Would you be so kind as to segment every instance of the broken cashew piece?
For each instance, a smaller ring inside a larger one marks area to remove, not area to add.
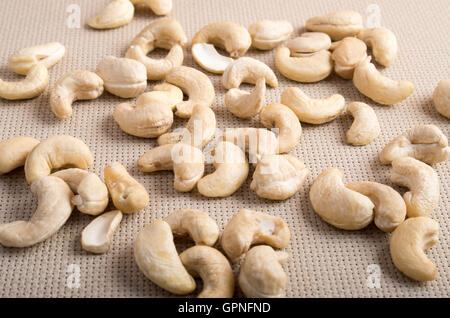
[[[295,57],[299,57],[311,55],[314,53],[324,50],[329,50],[331,45],[331,40],[329,36],[325,33],[317,32],[306,32],[297,37],[290,40],[286,43],[286,47],[290,49],[291,56]]]
[[[434,91],[433,96],[433,102],[436,109],[440,114],[449,119],[450,119],[450,80],[441,80],[438,84]]]
[[[347,143],[357,146],[362,146],[366,145],[370,143],[380,135],[381,129],[375,112],[372,107],[364,103],[360,102],[353,102],[347,106],[347,111],[354,117],[354,121],[352,125],[346,134]]]
[[[341,10],[339,11],[335,11],[322,16],[318,16],[308,19],[306,23],[306,29],[310,31],[321,32],[325,33],[329,35],[333,41],[337,41],[342,39],[346,37],[355,36],[363,29],[363,19],[361,15],[357,12],[348,10]]]
[[[0,153],[2,154],[0,157],[0,175],[8,173],[19,167],[24,166],[26,159],[31,151],[41,142],[35,138],[24,136],[19,137],[14,137],[1,141],[0,142]]]
[[[274,88],[278,87],[278,81],[276,76],[272,69],[264,63],[256,59],[248,57],[242,57],[229,64],[222,76],[222,82],[223,86],[227,89],[238,88],[243,83],[256,84],[259,78],[264,78],[268,85]]]
[[[265,78],[261,78],[256,81],[255,87],[251,93],[241,90],[237,88],[233,88],[228,91],[225,96],[225,104],[227,108],[231,113],[240,118],[250,118],[257,115],[260,112],[264,105],[266,88],[265,82]]]
[[[147,6],[152,10],[154,14],[159,15],[168,15],[172,10],[173,5],[172,0],[131,0],[131,2],[135,5],[143,4]]]
[[[112,237],[114,233],[117,229],[121,221],[123,216],[122,212],[118,210],[114,210],[103,214],[97,217],[82,231],[81,236],[81,244],[83,249],[91,253],[98,254],[102,254],[106,253],[109,249],[111,244]]]
[[[290,36],[294,29],[292,25],[289,21],[283,20],[260,20],[250,25],[248,29],[250,35],[252,39],[252,46],[260,50],[270,50],[274,48],[286,40]]]
[[[387,68],[396,58],[398,49],[398,45],[396,37],[393,32],[388,29],[384,27],[376,27],[372,28],[363,29],[357,36],[360,40],[364,41],[368,47],[372,49],[372,52],[376,61]]]
[[[32,66],[29,72],[26,76],[26,78],[21,81],[15,82],[6,82],[0,79],[0,97],[9,100],[19,100],[30,99],[39,96],[47,87],[49,83],[49,76],[48,71],[46,66],[38,62],[35,66]]]
[[[335,46],[332,55],[334,62],[334,69],[337,74],[341,77],[345,79],[352,79],[353,77],[354,71],[360,62],[367,58],[367,48],[366,44],[362,41],[354,37],[347,37],[342,40],[338,42],[334,42]]]
[[[108,4],[108,5],[95,15],[89,19],[87,24],[92,28],[97,29],[111,29],[120,27],[125,25],[131,22],[133,18],[135,9],[132,3],[128,0],[114,0]]]

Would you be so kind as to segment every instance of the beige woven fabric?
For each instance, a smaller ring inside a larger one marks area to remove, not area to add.
[[[285,267],[289,280],[287,297],[450,297],[450,273],[448,261],[450,237],[448,229],[450,162],[435,165],[441,184],[440,204],[431,216],[439,222],[441,229],[439,243],[427,253],[439,268],[438,280],[428,283],[417,283],[405,277],[393,265],[389,252],[389,236],[372,225],[363,230],[350,232],[337,229],[323,222],[313,211],[307,195],[312,181],[324,168],[335,167],[343,170],[346,181],[369,180],[392,185],[389,180],[390,166],[380,165],[377,156],[384,145],[394,137],[418,124],[435,124],[450,136],[450,122],[436,112],[431,101],[432,92],[439,80],[450,76],[448,0],[423,1],[419,0],[397,1],[377,0],[382,25],[392,29],[397,36],[400,48],[397,61],[382,73],[395,79],[408,79],[416,85],[415,93],[405,101],[394,107],[376,105],[357,91],[351,83],[333,75],[319,83],[306,85],[286,80],[275,68],[274,51],[262,52],[252,50],[246,55],[262,60],[275,70],[280,82],[279,89],[268,89],[267,103],[278,102],[282,91],[289,86],[298,86],[316,99],[340,92],[348,101],[363,101],[373,106],[381,124],[382,133],[370,146],[353,147],[345,143],[345,134],[353,120],[345,114],[329,124],[316,126],[303,124],[303,138],[292,153],[304,161],[311,171],[303,190],[283,203],[261,199],[249,188],[251,177],[232,197],[221,199],[206,199],[195,190],[190,193],[177,193],[173,187],[173,176],[171,172],[144,174],[137,169],[136,161],[141,154],[155,146],[156,141],[137,138],[123,133],[112,118],[113,108],[123,100],[107,93],[97,100],[76,102],[72,118],[64,121],[58,120],[48,108],[49,89],[41,96],[32,100],[11,102],[0,100],[0,139],[27,134],[42,140],[55,134],[68,134],[84,140],[95,154],[95,162],[90,170],[103,176],[103,168],[109,162],[120,161],[150,192],[150,205],[145,211],[124,217],[108,253],[100,256],[91,255],[82,250],[79,237],[82,230],[93,219],[76,211],[58,233],[46,241],[31,248],[19,249],[0,248],[0,297],[168,297],[172,296],[148,280],[139,270],[133,258],[133,244],[138,231],[152,221],[180,208],[197,208],[208,212],[223,228],[231,216],[242,208],[249,208],[283,217],[291,228],[292,238],[288,251],[292,257]],[[92,30],[85,25],[87,19],[106,4],[108,0],[18,0],[3,2],[0,12],[0,79],[11,80],[20,78],[7,68],[7,57],[17,49],[57,40],[67,47],[67,56],[50,71],[50,86],[67,71],[78,69],[93,70],[104,55],[123,56],[131,39],[156,16],[145,8],[137,10],[134,20],[126,27],[105,31]],[[206,23],[223,20],[236,21],[246,26],[259,19],[286,19],[293,23],[296,34],[300,34],[307,18],[339,9],[354,9],[366,17],[371,12],[370,1],[346,0],[337,1],[323,0],[308,1],[292,0],[174,0],[174,10],[171,15],[180,21],[190,39]],[[22,168],[0,178],[0,223],[30,218],[37,203],[25,181]],[[262,127],[257,119],[243,120],[234,117],[224,106],[224,93],[220,76],[209,74],[216,90],[216,99],[213,105],[219,128],[252,126]],[[66,10],[73,2],[81,7],[81,28],[69,28],[66,23],[70,15]],[[369,288],[367,283],[373,263],[380,267],[380,288]],[[185,65],[199,68],[186,49]],[[80,271],[80,288],[71,284],[78,267]],[[185,125],[185,120],[177,119],[173,128]],[[148,91],[156,83],[150,81]],[[180,242],[181,249],[187,242]],[[237,287],[236,296],[241,295]]]

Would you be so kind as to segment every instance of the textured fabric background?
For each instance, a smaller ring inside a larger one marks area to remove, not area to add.
[[[286,80],[275,68],[274,51],[259,52],[251,49],[247,55],[265,61],[276,73],[281,85],[276,89],[268,89],[266,103],[279,101],[281,93],[287,87],[298,86],[315,99],[339,92],[349,101],[363,101],[373,106],[381,124],[382,134],[365,148],[346,145],[345,134],[353,120],[346,114],[328,124],[316,126],[303,124],[303,136],[293,153],[306,163],[311,172],[302,190],[292,198],[280,203],[262,199],[249,189],[251,177],[234,196],[222,199],[206,199],[195,190],[190,193],[177,193],[173,187],[173,176],[171,172],[144,174],[137,169],[136,161],[141,154],[155,146],[155,140],[140,139],[123,133],[112,118],[113,108],[123,100],[107,93],[97,100],[76,102],[72,118],[64,121],[58,120],[48,108],[49,88],[39,97],[32,100],[11,102],[0,99],[0,139],[27,134],[41,140],[56,134],[67,134],[83,139],[95,155],[94,165],[89,169],[103,177],[103,168],[109,162],[120,161],[150,192],[150,206],[142,212],[125,216],[115,235],[110,251],[102,256],[91,255],[82,250],[79,237],[82,230],[93,219],[75,210],[69,220],[58,233],[41,244],[26,249],[11,249],[0,247],[0,297],[168,297],[172,296],[149,281],[139,270],[133,258],[133,242],[139,230],[152,221],[180,208],[198,208],[208,212],[223,228],[232,215],[242,208],[248,208],[283,217],[291,229],[292,239],[287,251],[292,255],[285,268],[289,278],[287,297],[450,297],[450,289],[448,213],[450,209],[449,162],[437,164],[435,168],[440,178],[441,186],[440,204],[431,216],[439,222],[441,230],[439,243],[428,251],[428,255],[439,268],[439,279],[428,283],[417,283],[402,275],[393,265],[389,252],[389,234],[385,234],[372,225],[363,230],[350,232],[337,229],[323,222],[313,211],[308,196],[312,181],[324,168],[335,167],[342,170],[346,181],[369,180],[392,185],[389,180],[390,166],[380,165],[377,155],[384,145],[397,135],[419,124],[435,124],[450,136],[450,122],[435,111],[431,99],[433,90],[440,79],[450,78],[450,35],[449,4],[447,0],[413,1],[376,0],[381,16],[381,24],[393,30],[399,41],[399,56],[395,63],[381,72],[394,79],[408,79],[415,84],[415,91],[407,100],[393,107],[381,107],[360,94],[350,82],[333,75],[321,82],[307,85]],[[87,19],[106,4],[108,0],[18,0],[2,2],[0,13],[0,79],[11,80],[22,78],[8,69],[7,58],[17,49],[57,40],[67,47],[67,56],[50,71],[50,87],[67,71],[78,69],[93,70],[104,55],[123,56],[131,39],[156,16],[145,8],[137,10],[134,20],[125,27],[104,31],[90,29],[85,24]],[[339,1],[263,0],[174,0],[174,10],[171,16],[179,20],[190,39],[205,24],[216,21],[229,20],[248,25],[262,18],[289,20],[295,27],[295,36],[300,34],[307,18],[339,9],[357,10],[367,19],[372,1],[344,0]],[[34,211],[37,201],[30,192],[22,168],[0,178],[0,223],[28,219]],[[221,77],[208,73],[216,88],[216,99],[213,105],[219,128],[254,126],[261,127],[257,118],[246,120],[237,119],[226,109],[223,102],[225,91],[221,84]],[[81,9],[81,29],[67,27],[69,4],[77,4]],[[381,288],[366,287],[371,264],[380,265]],[[71,275],[78,266],[80,270],[80,288],[70,288]],[[189,51],[185,50],[185,65],[200,69],[194,62]],[[192,243],[177,240],[180,250]],[[183,126],[186,121],[177,119],[173,128]],[[152,56],[162,56],[167,52],[159,51]],[[156,83],[149,82],[148,91]],[[235,296],[242,296],[237,287]],[[394,187],[402,193],[406,190]]]

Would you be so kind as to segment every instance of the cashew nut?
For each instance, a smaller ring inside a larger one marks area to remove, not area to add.
[[[255,87],[251,93],[241,90],[237,88],[233,88],[228,91],[225,96],[225,104],[228,110],[236,116],[240,118],[250,118],[258,114],[261,110],[264,105],[266,88],[265,82],[265,78],[259,78],[256,82]]]
[[[252,46],[260,50],[270,50],[274,48],[286,40],[290,35],[294,29],[292,25],[289,21],[283,20],[260,20],[250,25],[248,29],[250,35],[252,39]]]
[[[225,227],[222,234],[221,241],[221,245],[223,249],[232,262],[236,262],[240,257],[248,251],[251,245],[258,244],[266,244],[278,248],[284,248],[289,244],[290,238],[290,232],[288,227],[283,219],[264,213],[246,209],[242,209],[233,216]]]
[[[134,246],[134,252],[135,260],[139,268],[147,278],[162,288],[177,295],[183,295],[188,294],[194,291],[196,287],[195,281],[188,273],[182,263],[175,246],[171,229],[168,223],[161,220],[157,220],[142,229],[137,236]]]
[[[104,173],[105,181],[115,207],[127,214],[133,213],[143,209],[149,204],[149,194],[143,185],[138,182],[130,175],[122,164],[116,162],[105,166]]]
[[[450,119],[450,80],[441,80],[438,84],[434,91],[433,98],[434,105],[437,111],[442,115],[449,119]]]
[[[214,151],[214,163],[215,171],[199,180],[197,186],[199,193],[207,197],[226,197],[231,195],[239,189],[245,181],[248,175],[249,167],[245,154],[239,147],[232,143],[228,142],[219,142]]]
[[[84,229],[81,234],[81,244],[83,249],[89,252],[97,254],[101,254],[105,253],[109,250],[112,238],[114,233],[118,227],[121,221],[123,216],[122,212],[118,210],[114,210],[103,214],[97,217],[86,227]]]
[[[39,144],[29,153],[25,163],[25,174],[27,182],[30,184],[37,179],[41,177],[50,175],[52,170],[63,167],[72,166],[82,169],[86,169],[93,164],[93,156],[88,146],[81,140],[71,136],[59,135],[57,136],[50,137]]]
[[[204,157],[202,151],[199,149],[190,145],[182,143],[178,143],[176,144],[168,144],[153,148],[140,157],[138,161],[138,166],[141,171],[146,172],[151,172],[163,170],[173,170],[175,176],[174,181],[174,188],[179,191],[183,192],[187,192],[192,190],[203,175],[204,171]]]
[[[183,251],[180,255],[181,262],[189,273],[194,277],[200,276],[203,282],[203,289],[198,296],[198,298],[229,298],[233,297],[234,291],[235,280],[233,272],[229,262],[225,256],[216,249],[208,246],[194,246]]]
[[[72,103],[77,100],[89,100],[98,98],[104,92],[103,81],[96,73],[88,71],[78,70],[69,72],[59,79],[52,91],[50,97],[50,101],[49,101],[51,109],[56,116],[61,119],[69,118],[72,114]]]
[[[43,241],[55,234],[65,223],[70,216],[73,208],[71,201],[73,194],[68,186],[65,182],[58,178],[50,176],[45,176],[33,182],[30,189],[33,194],[37,196],[38,200],[38,206],[34,214],[29,221],[17,221],[5,224],[0,224],[0,244],[6,247],[28,247]]]
[[[367,48],[366,44],[362,41],[354,37],[346,37],[335,45],[332,55],[334,62],[334,69],[337,74],[341,77],[345,79],[352,79],[355,69],[359,63],[367,58]]]
[[[19,137],[14,137],[1,141],[0,142],[0,153],[2,154],[0,157],[0,175],[6,174],[19,167],[24,166],[26,159],[31,151],[41,142],[31,137],[23,136]]]
[[[384,105],[392,105],[402,101],[414,92],[414,84],[406,80],[395,81],[384,76],[380,73],[372,63],[370,63],[371,57],[368,57],[356,67],[353,77],[353,82],[356,88],[364,95],[378,103]]]
[[[94,16],[89,19],[88,24],[91,28],[98,29],[108,29],[117,28],[125,25],[131,22],[133,18],[134,14],[134,7],[132,3],[128,0],[114,0]]]
[[[201,67],[209,72],[217,74],[223,74],[228,65],[233,62],[233,59],[229,57],[226,57],[218,53],[214,46],[214,45],[206,43],[197,43],[192,46],[191,51],[194,59]]]
[[[377,138],[381,131],[379,123],[376,114],[372,108],[368,105],[364,103],[360,102],[353,102],[347,106],[347,111],[354,117],[354,121],[352,125],[346,134],[347,142],[353,145],[358,146],[362,146],[366,145],[370,143],[376,138]]]
[[[433,246],[438,242],[439,229],[439,225],[436,221],[426,217],[415,217],[408,219],[397,227],[393,233],[390,240],[390,251],[392,259],[396,267],[405,275],[417,281],[430,281],[436,279],[438,273],[438,269],[426,255],[424,251]]]
[[[168,15],[172,10],[173,5],[172,0],[131,0],[132,3],[136,5],[143,4],[147,5],[153,12],[154,14],[159,15]]]
[[[440,191],[439,180],[437,175],[433,168],[422,162],[410,157],[396,158],[392,162],[392,167],[393,167],[390,178],[391,182],[398,185],[409,188],[410,191],[405,193],[403,197],[406,204],[408,217],[429,216],[438,204]]]
[[[295,38],[290,40],[286,43],[286,47],[290,49],[291,56],[298,57],[307,56],[322,50],[326,50],[330,49],[331,44],[331,40],[329,36],[325,33],[317,32],[306,32]]]
[[[376,61],[382,65],[386,67],[390,65],[395,59],[397,55],[398,46],[396,37],[393,32],[388,29],[384,27],[377,27],[373,28],[364,29],[356,36],[360,39],[366,43],[368,47],[372,49],[372,52]]]
[[[283,91],[281,98],[281,103],[289,107],[297,116],[300,121],[312,124],[321,124],[329,122],[338,117],[345,109],[345,100],[343,96],[339,94],[335,94],[326,98],[318,99],[313,99],[308,96],[298,87],[292,87]]]
[[[0,79],[0,97],[9,100],[17,100],[30,99],[39,96],[45,90],[49,83],[49,75],[46,66],[40,63],[35,64],[37,65],[32,66],[29,72],[26,76],[26,78],[21,81],[15,82],[6,82]]]
[[[318,16],[308,19],[306,23],[306,29],[310,31],[321,32],[325,33],[329,35],[333,41],[337,41],[342,39],[346,37],[355,36],[363,29],[363,21],[362,17],[358,12],[346,10],[342,10],[340,11],[335,11],[322,16]]]
[[[247,298],[280,298],[285,296],[285,290],[287,283],[287,276],[281,265],[286,262],[289,256],[286,252],[275,251],[270,246],[262,245],[251,248],[246,255],[244,260],[241,266],[238,281],[241,289]]]
[[[266,83],[270,86],[274,88],[278,87],[278,81],[276,76],[272,69],[264,63],[260,61],[253,58],[247,57],[242,57],[229,64],[222,76],[222,80],[223,86],[227,89],[238,88],[243,83],[256,84],[257,80],[261,78],[265,78]]]
[[[382,164],[390,164],[394,159],[402,157],[411,157],[429,164],[435,164],[447,160],[450,154],[450,148],[448,144],[448,139],[438,127],[434,125],[419,125],[397,137],[387,144],[381,152],[379,157]]]

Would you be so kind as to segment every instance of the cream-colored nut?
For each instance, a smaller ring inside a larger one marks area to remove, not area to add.
[[[197,64],[199,64],[201,67],[209,72],[216,74],[223,74],[228,65],[233,62],[232,58],[224,56],[218,53],[214,46],[214,45],[206,43],[197,43],[193,45],[191,51],[192,55]]]
[[[232,62],[229,66],[228,66],[223,74],[222,78],[222,82],[223,86],[227,89],[238,88],[243,83],[256,84],[257,80],[261,78],[265,78],[266,83],[270,86],[274,88],[278,87],[278,81],[276,76],[272,69],[264,63],[260,61],[253,58],[247,57],[242,57]]]
[[[38,62],[35,66],[32,66],[30,70],[25,79],[15,82],[6,82],[0,79],[0,97],[9,100],[17,100],[30,99],[39,96],[47,87],[49,83],[49,75],[46,66]]]
[[[76,194],[72,199],[72,204],[74,204],[80,212],[92,215],[99,215],[105,210],[108,204],[109,200],[108,190],[106,186],[96,174],[77,168],[72,168],[70,169],[65,169],[54,173],[51,175],[60,178],[68,184],[71,189]]]
[[[329,35],[333,41],[337,41],[350,36],[356,36],[363,28],[363,19],[361,15],[357,12],[348,10],[343,10],[339,11],[335,11],[322,16],[318,16],[308,19],[306,23],[306,29],[310,31],[321,32],[325,33]]]
[[[201,277],[203,284],[203,289],[198,296],[198,298],[229,298],[233,297],[234,291],[235,280],[233,272],[229,262],[225,256],[216,249],[208,246],[194,246],[183,251],[180,255],[181,262],[189,273],[194,277]]]
[[[433,246],[438,242],[439,229],[439,225],[436,221],[426,217],[415,217],[408,219],[397,227],[393,233],[390,240],[390,251],[392,259],[396,267],[405,275],[417,281],[430,281],[436,279],[438,273],[438,269],[426,255],[424,251]]]
[[[226,197],[231,195],[239,189],[245,181],[248,175],[249,167],[245,154],[239,147],[232,143],[228,142],[219,142],[214,151],[214,163],[215,171],[199,180],[197,186],[199,193],[207,197]]]
[[[61,78],[57,82],[51,93],[49,103],[52,111],[59,119],[66,119],[72,115],[72,103],[77,100],[90,100],[98,98],[104,92],[103,81],[96,73],[83,70],[78,70],[67,73]]]
[[[366,43],[368,47],[372,49],[372,52],[376,61],[382,65],[386,67],[390,65],[396,58],[398,49],[398,45],[396,37],[392,31],[384,27],[377,27],[373,28],[364,29],[356,36],[360,39]]]
[[[241,266],[238,281],[241,289],[247,298],[278,298],[285,297],[285,290],[287,283],[287,276],[281,265],[286,262],[289,256],[286,252],[275,251],[269,246],[264,245],[251,248],[246,255],[244,260]]]
[[[291,52],[289,48],[285,47],[281,47],[276,50],[275,59],[276,65],[281,74],[287,78],[295,81],[308,83],[321,81],[330,75],[333,69],[333,62],[330,51],[322,50],[311,55],[295,57],[296,56],[291,56]]]
[[[193,68],[184,66],[179,66],[172,69],[166,77],[166,81],[182,89],[185,94],[189,96],[189,100],[179,102],[176,106],[176,116],[183,118],[189,118],[192,114],[193,109],[195,105],[201,105],[209,107],[211,106],[214,100],[215,96],[214,88],[210,79],[203,73]]]
[[[449,119],[450,119],[450,80],[441,80],[438,84],[434,91],[433,98],[434,105],[437,111],[442,115]]]
[[[385,232],[391,232],[400,224],[405,220],[406,212],[406,206],[404,201],[400,194],[392,188],[386,185],[374,182],[353,182],[346,185],[347,188],[360,193],[368,197],[374,204],[374,221],[376,226],[381,230]]]
[[[237,88],[233,88],[228,91],[225,96],[225,104],[228,110],[236,116],[240,118],[250,118],[258,114],[261,110],[264,105],[266,88],[265,82],[265,78],[261,78],[256,81],[255,87],[251,93],[241,90]]]
[[[69,166],[73,166],[82,169],[86,169],[93,164],[93,156],[88,146],[81,140],[71,136],[59,135],[50,137],[39,144],[29,153],[25,163],[25,174],[27,182],[30,184],[37,179],[41,177],[50,175],[53,169],[56,169]]]
[[[321,124],[329,122],[338,117],[345,109],[345,100],[343,96],[339,94],[335,94],[326,98],[318,99],[313,99],[308,96],[298,87],[292,87],[283,91],[281,98],[281,103],[289,107],[297,116],[300,121],[312,124]]]
[[[128,0],[114,0],[108,4],[108,5],[95,15],[89,19],[88,24],[91,28],[98,29],[108,29],[117,28],[125,25],[131,22],[133,18],[134,14],[134,7],[132,3]]]
[[[308,168],[299,160],[295,157],[290,155],[264,155],[258,164],[253,175],[253,179],[250,185],[250,188],[255,191],[257,195],[263,198],[274,200],[285,200],[289,198],[299,191],[310,172]]]
[[[419,125],[397,137],[387,144],[380,153],[379,157],[382,164],[390,164],[394,159],[402,157],[411,157],[429,164],[435,164],[447,160],[450,154],[450,148],[448,144],[448,139],[438,127],[434,125]]]
[[[169,224],[174,235],[181,236],[188,234],[197,245],[201,245],[214,246],[218,239],[220,231],[217,224],[208,214],[203,211],[194,209],[181,209],[173,212],[163,219]]]
[[[164,170],[173,170],[175,176],[174,181],[174,188],[179,191],[183,192],[187,192],[192,190],[203,175],[204,171],[204,157],[202,151],[199,149],[190,145],[182,143],[178,143],[176,144],[169,144],[156,147],[150,150],[140,157],[137,163],[140,170],[144,172],[152,172]]]
[[[65,182],[58,178],[50,176],[45,176],[33,182],[30,189],[33,194],[37,196],[38,202],[38,206],[33,216],[27,221],[17,221],[5,224],[0,224],[0,244],[6,247],[28,247],[43,241],[55,234],[65,223],[70,216],[73,208],[71,201],[73,194],[68,186]]]
[[[345,186],[342,180],[343,176],[342,172],[334,168],[325,169],[315,180],[310,190],[310,198],[314,211],[326,222],[338,228],[346,230],[358,230],[363,228],[372,222],[374,205],[368,197],[350,189]]]
[[[402,101],[414,92],[414,84],[405,80],[395,81],[382,75],[370,61],[372,57],[368,57],[356,67],[353,77],[353,82],[356,88],[364,95],[378,103],[384,105],[393,105]]]
[[[290,231],[286,223],[283,219],[264,213],[246,209],[242,209],[233,216],[225,227],[222,234],[221,241],[221,245],[223,249],[232,262],[236,262],[240,257],[248,251],[251,245],[258,244],[265,244],[277,248],[284,248],[289,244],[290,238]]]
[[[132,3],[136,5],[143,4],[147,5],[153,12],[154,14],[159,15],[168,15],[172,10],[173,5],[172,0],[131,0]]]
[[[297,37],[286,42],[286,46],[290,49],[291,56],[298,57],[306,56],[310,54],[318,52],[322,50],[328,50],[331,45],[331,40],[329,36],[325,33],[317,32],[307,32],[298,37]]]
[[[116,162],[105,166],[104,173],[105,181],[112,199],[114,206],[124,213],[129,214],[136,212],[143,209],[149,205],[149,195],[145,187],[133,178],[128,172],[122,164]]]
[[[199,43],[206,43],[211,44],[227,51],[233,59],[244,55],[251,46],[251,36],[245,27],[233,22],[226,21],[224,22],[216,22],[208,24],[199,30],[195,35],[192,41],[192,45]]]
[[[252,46],[260,50],[270,50],[274,48],[286,40],[290,36],[294,29],[292,25],[289,21],[283,20],[260,20],[250,25],[248,29],[250,35],[252,39]]]
[[[115,232],[119,225],[121,221],[123,216],[122,212],[118,210],[114,210],[103,214],[97,217],[86,227],[84,229],[81,234],[81,244],[83,249],[91,253],[97,254],[101,254],[105,253],[109,250],[114,232]]]
[[[272,103],[263,108],[260,114],[260,121],[267,129],[278,128],[278,135],[279,153],[286,153],[292,150],[300,140],[302,132],[302,127],[296,114],[288,107],[279,103]]]
[[[368,144],[372,142],[380,134],[381,130],[376,114],[372,108],[368,105],[364,103],[360,102],[353,102],[347,106],[347,111],[354,117],[354,121],[351,126],[346,135],[347,142],[353,145],[358,146],[363,146]]]
[[[104,88],[111,94],[124,98],[131,98],[136,97],[144,92],[147,86],[147,72],[145,66],[141,63],[135,60],[126,58],[117,58],[113,56],[107,56],[101,60],[97,67],[96,73],[104,80]]]
[[[157,220],[142,229],[137,236],[134,246],[134,252],[135,260],[139,268],[148,279],[162,288],[172,293],[179,295],[189,294],[195,290],[196,284],[191,275],[189,275],[182,263],[175,246],[171,229],[168,223],[161,220]]]
[[[337,44],[333,51],[332,56],[334,63],[334,69],[337,74],[341,77],[345,79],[352,79],[353,77],[354,71],[360,62],[367,58],[367,48],[366,44],[362,41],[354,37],[346,37]]]
[[[174,110],[177,104],[183,100],[183,91],[176,86],[168,83],[163,83],[154,86],[151,92],[145,94],[146,101],[149,103],[154,102],[161,103],[165,103],[169,105],[172,110]]]
[[[439,180],[437,175],[433,168],[422,162],[410,157],[396,158],[392,162],[392,169],[390,179],[393,183],[407,188],[410,190],[404,194],[403,198],[406,204],[408,217],[429,216],[437,205],[438,205],[440,192]]]
[[[37,65],[39,63],[43,64],[47,69],[51,68],[63,58],[65,54],[65,47],[60,43],[54,42],[44,44],[31,47],[25,48],[20,49],[10,56],[8,61],[8,65],[10,69],[16,73],[23,75],[27,75],[33,66]]]
[[[0,175],[2,175],[11,172],[11,171],[24,165],[29,154],[40,142],[34,138],[25,136],[21,136],[19,137],[14,137],[1,141],[0,142]]]

